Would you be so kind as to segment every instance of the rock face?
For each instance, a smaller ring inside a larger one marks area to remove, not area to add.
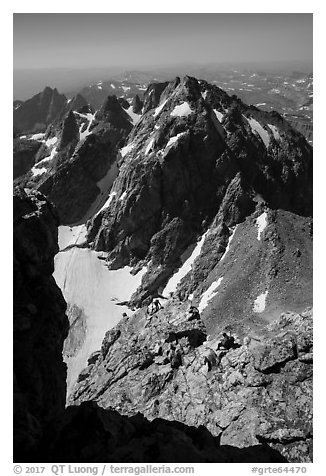
[[[136,114],[141,114],[142,109],[143,105],[143,103],[140,99],[138,95],[135,95],[135,96],[132,103],[132,111]]]
[[[130,318],[126,318],[105,336],[101,350],[90,363],[76,387],[70,403],[95,402],[104,409],[114,408],[121,414],[131,416],[139,412],[150,420],[160,418],[179,421],[198,428],[204,427],[223,444],[248,449],[260,443],[266,444],[280,453],[289,462],[307,462],[312,460],[312,413],[312,312],[308,310],[299,314],[287,313],[271,323],[259,336],[249,335],[232,350],[218,350],[218,338],[207,337],[205,327],[201,320],[187,321],[185,304],[172,302],[150,318],[140,311]],[[174,358],[179,353],[179,362]]]
[[[79,110],[89,106],[86,100],[81,94],[77,94],[77,95],[73,97],[69,103],[68,102],[67,106],[71,111],[75,111],[82,112]]]
[[[272,209],[280,208],[308,217],[312,212],[312,150],[303,137],[276,113],[268,113],[245,105],[235,97],[230,97],[220,89],[205,82],[187,77],[181,81],[178,77],[174,82],[149,85],[145,95],[143,115],[128,137],[128,143],[121,151],[123,157],[118,176],[112,188],[113,197],[108,208],[102,210],[89,226],[89,241],[96,250],[108,252],[107,259],[113,268],[129,264],[134,265],[141,260],[151,263],[149,274],[143,281],[147,283],[148,295],[159,291],[175,267],[182,253],[202,235],[213,221],[219,226],[233,227],[264,205]]]
[[[48,425],[60,417],[65,404],[66,383],[65,385],[66,368],[62,358],[62,346],[68,330],[68,322],[65,315],[66,305],[61,293],[52,276],[53,270],[53,259],[58,250],[57,243],[57,215],[39,192],[16,189],[14,196],[14,353],[14,448],[15,458],[21,461],[33,461],[43,443]]]
[[[22,103],[18,108],[14,109],[13,118],[14,130],[21,132],[35,132],[44,131],[49,124],[60,116],[63,112],[67,102],[66,97],[58,93],[57,89],[51,89],[50,87],[46,87],[44,91],[34,96],[30,99]]]
[[[15,179],[22,176],[28,172],[34,164],[35,162],[36,155],[42,144],[38,141],[22,139],[16,137],[13,142],[13,178]]]
[[[46,195],[56,206],[60,219],[61,224],[72,224],[85,221],[99,209],[107,199],[112,184],[118,172],[119,151],[132,127],[129,116],[123,109],[115,96],[109,97],[101,109],[95,114],[88,112],[78,112],[70,111],[62,120],[54,124],[48,129],[45,142],[36,158],[36,166],[19,181],[20,185],[36,188]]]

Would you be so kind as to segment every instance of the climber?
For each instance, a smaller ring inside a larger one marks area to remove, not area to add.
[[[195,306],[191,306],[189,310],[189,316],[187,320],[190,321],[198,319],[200,319],[200,315],[198,310]]]
[[[208,371],[212,371],[212,367],[216,366],[219,362],[216,354],[213,349],[208,348],[205,352],[204,355],[204,364],[207,364],[208,368]]]
[[[159,300],[157,299],[156,298],[153,302],[154,308],[155,306],[154,312],[156,312],[161,309],[162,309],[162,306]]]
[[[233,348],[238,348],[239,346],[239,345],[235,343],[235,340],[233,336],[228,336],[224,331],[223,336],[223,337],[221,341],[218,345],[217,350],[224,349],[229,350]]]
[[[180,348],[177,349],[172,351],[170,355],[170,357],[171,367],[176,369],[182,365],[182,352]]]
[[[128,316],[126,312],[125,311],[122,315],[123,318],[127,318]]]

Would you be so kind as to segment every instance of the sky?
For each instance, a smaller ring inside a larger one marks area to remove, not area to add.
[[[185,63],[285,61],[293,60],[312,61],[313,25],[313,15],[308,13],[243,13],[208,13],[179,13],[139,13],[133,14],[121,13],[15,13],[13,23],[14,69],[75,68],[109,67],[120,66],[129,67]]]

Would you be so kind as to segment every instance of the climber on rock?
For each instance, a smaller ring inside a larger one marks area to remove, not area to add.
[[[200,319],[200,315],[198,310],[195,306],[191,306],[189,310],[189,316],[187,320],[190,321],[196,320]]]
[[[158,312],[158,310],[162,309],[162,306],[159,300],[157,299],[156,298],[153,302],[154,308],[154,312]]]
[[[239,347],[239,344],[236,344],[233,336],[228,336],[224,331],[223,336],[223,337],[217,347],[217,350],[223,349],[227,350],[234,349]]]

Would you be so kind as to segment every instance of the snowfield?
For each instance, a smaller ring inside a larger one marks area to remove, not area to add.
[[[61,251],[70,246],[83,243],[86,241],[87,231],[86,225],[82,223],[82,225],[70,227],[71,226],[58,226],[58,240],[59,250]]]
[[[83,248],[72,248],[67,251],[61,251],[56,255],[54,277],[68,304],[74,304],[83,311],[86,316],[86,337],[81,347],[75,355],[65,359],[68,366],[67,389],[69,394],[81,370],[87,366],[87,360],[91,353],[100,349],[105,332],[117,324],[121,318],[123,312],[131,313],[127,307],[116,305],[116,302],[129,300],[134,291],[138,288],[147,269],[143,268],[136,276],[130,274],[131,268],[127,267],[117,270],[108,270],[102,260],[98,259],[98,255],[95,251]]]

